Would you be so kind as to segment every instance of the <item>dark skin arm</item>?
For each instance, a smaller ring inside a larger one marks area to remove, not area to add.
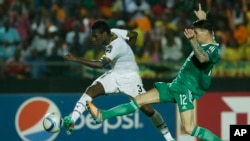
[[[88,60],[83,58],[77,57],[70,53],[69,53],[67,54],[66,54],[64,58],[69,61],[77,62],[92,68],[95,68],[100,69],[104,67],[102,62],[99,60]],[[135,44],[137,37],[138,33],[133,31],[129,31],[127,35],[129,38],[128,43],[131,47],[132,46]],[[111,62],[111,60],[107,58],[106,58],[109,63]]]
[[[96,68],[100,69],[104,67],[102,63],[100,62],[102,61],[96,60],[88,60],[83,58],[77,57],[71,54],[71,53],[67,53],[69,54],[65,55],[65,59],[69,61],[77,62],[92,68]]]
[[[128,31],[127,37],[128,35],[129,38],[128,43],[131,47],[134,46],[135,43],[138,35],[138,33],[133,31]]]

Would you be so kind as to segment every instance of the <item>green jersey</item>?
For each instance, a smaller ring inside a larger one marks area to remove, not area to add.
[[[176,87],[181,87],[180,84],[182,84],[186,86],[189,90],[191,90],[195,99],[199,99],[210,86],[211,82],[211,72],[214,65],[218,62],[220,57],[219,52],[219,44],[207,44],[201,46],[202,50],[203,50],[207,53],[209,57],[209,61],[204,63],[200,63],[196,57],[193,52],[191,53],[184,63],[178,74],[178,75],[175,79],[172,84],[174,85],[175,84],[180,85]]]

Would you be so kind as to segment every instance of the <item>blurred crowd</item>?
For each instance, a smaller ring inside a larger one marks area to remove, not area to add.
[[[215,35],[216,39],[221,45],[221,56],[223,60],[232,62],[250,60],[250,21],[250,0],[168,0],[0,0],[0,79],[12,78],[17,79],[22,79],[29,78],[34,79],[66,76],[71,78],[88,77],[94,76],[91,73],[98,74],[103,72],[96,70],[92,70],[76,63],[66,62],[63,57],[67,52],[71,52],[77,56],[89,59],[97,59],[101,57],[103,49],[94,45],[91,40],[89,33],[91,23],[96,19],[106,19],[112,28],[122,28],[137,31],[139,35],[135,45],[132,47],[135,53],[137,62],[143,64],[161,64],[161,66],[172,64],[176,65],[181,64],[187,55],[192,51],[188,42],[183,35],[183,30],[191,25],[192,21],[196,19],[193,10],[197,9],[198,3],[201,3],[203,8],[207,11],[209,20],[213,23],[215,30]]]

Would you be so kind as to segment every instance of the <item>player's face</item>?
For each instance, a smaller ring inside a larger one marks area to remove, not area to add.
[[[207,39],[207,35],[208,31],[204,29],[196,28],[194,28],[194,31],[196,39],[199,44],[201,44],[205,43],[206,39]]]
[[[101,33],[97,31],[99,30],[92,30],[91,32],[92,42],[93,40],[94,44],[99,45],[104,45],[105,41],[105,33]]]

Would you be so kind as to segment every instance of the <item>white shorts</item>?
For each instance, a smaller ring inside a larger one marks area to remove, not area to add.
[[[94,83],[99,82],[103,85],[106,94],[107,93],[123,93],[132,97],[136,97],[138,95],[146,92],[143,86],[142,81],[139,74],[137,73],[130,73],[122,74],[116,73],[112,71],[107,71],[109,72],[106,72],[94,81],[92,84],[96,84]]]

